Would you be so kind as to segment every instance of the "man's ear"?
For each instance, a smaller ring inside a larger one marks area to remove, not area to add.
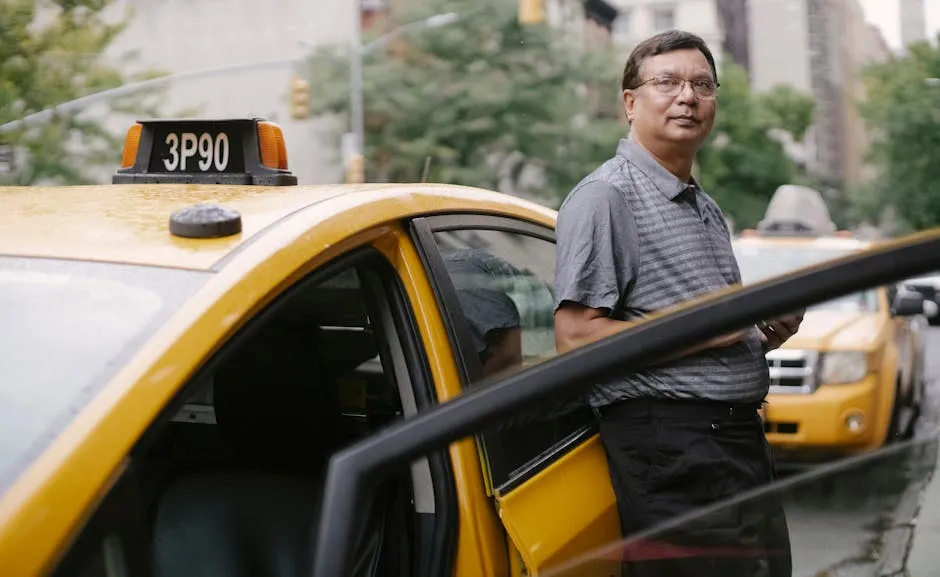
[[[636,96],[634,91],[629,89],[623,90],[623,106],[627,121],[632,124],[635,117],[635,106]]]

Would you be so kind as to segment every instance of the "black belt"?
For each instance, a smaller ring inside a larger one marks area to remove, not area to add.
[[[754,418],[761,407],[763,402],[734,403],[704,400],[641,399],[640,399],[632,399],[597,408],[595,412],[602,418],[636,418],[643,417],[709,419],[733,419],[737,418],[746,419]]]

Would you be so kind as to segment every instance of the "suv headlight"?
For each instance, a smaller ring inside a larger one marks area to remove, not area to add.
[[[868,374],[868,366],[866,354],[860,351],[835,351],[822,354],[820,360],[821,366],[819,376],[819,384],[842,384],[853,383],[861,380]]]

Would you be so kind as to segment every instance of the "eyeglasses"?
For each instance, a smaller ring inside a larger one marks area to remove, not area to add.
[[[694,92],[697,97],[704,100],[710,100],[715,98],[717,94],[717,89],[720,85],[716,82],[709,79],[704,79],[688,80],[672,76],[661,76],[648,79],[635,87],[639,88],[649,83],[657,92],[666,96],[674,97],[681,93],[687,82],[691,85]]]

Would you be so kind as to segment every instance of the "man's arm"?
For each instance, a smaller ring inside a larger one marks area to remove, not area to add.
[[[610,319],[610,311],[621,303],[622,297],[629,288],[637,270],[639,243],[633,216],[623,195],[605,183],[595,180],[573,191],[560,208],[556,225],[555,330],[556,350],[562,353],[620,332],[636,322]],[[710,348],[727,346],[743,339],[747,331],[740,331],[707,340],[662,360],[672,360]]]
[[[617,333],[637,323],[608,318],[606,309],[589,308],[577,303],[566,301],[555,312],[555,338],[557,352],[560,354],[602,339]],[[660,362],[670,361],[691,355],[706,349],[726,347],[743,340],[747,333],[747,329],[712,338],[662,358]]]

